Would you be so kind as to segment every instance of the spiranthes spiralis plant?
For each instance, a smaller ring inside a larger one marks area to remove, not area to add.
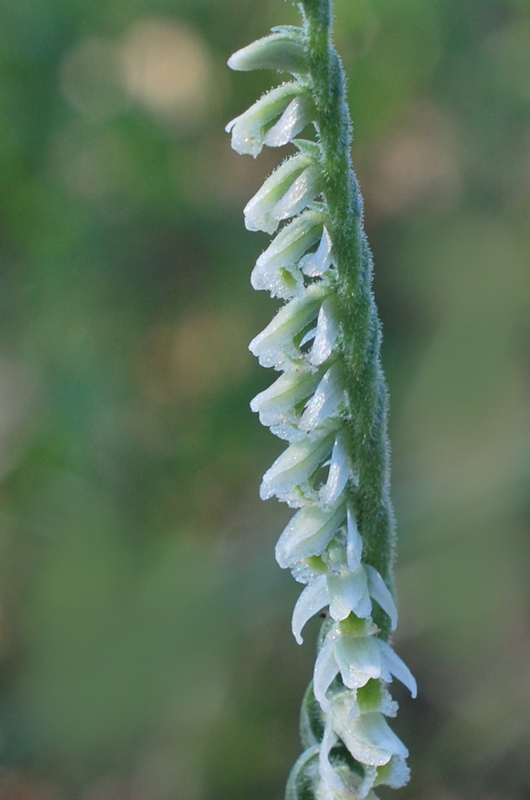
[[[251,276],[252,286],[286,301],[271,322],[249,345],[261,364],[283,373],[250,403],[264,425],[289,445],[262,478],[261,498],[276,497],[297,510],[276,545],[277,562],[305,586],[293,610],[292,629],[298,643],[307,619],[329,607],[320,635],[313,680],[304,697],[301,715],[303,752],[293,768],[287,784],[286,800],[374,800],[373,787],[383,784],[398,788],[408,782],[407,749],[384,719],[395,715],[398,707],[387,689],[394,676],[416,694],[415,678],[390,645],[390,637],[397,623],[392,574],[395,551],[394,521],[389,492],[389,448],[387,430],[387,392],[380,361],[381,329],[372,292],[372,258],[363,227],[362,200],[350,160],[351,126],[345,95],[345,74],[331,39],[331,0],[302,0],[299,5],[304,25],[275,27],[271,34],[236,52],[227,63],[234,70],[275,69],[293,78],[270,91],[227,126],[235,151],[256,157],[264,146],[278,147],[292,143],[298,152],[284,160],[248,203],[244,211],[246,228],[277,235],[258,259]],[[312,125],[314,139],[295,138]]]

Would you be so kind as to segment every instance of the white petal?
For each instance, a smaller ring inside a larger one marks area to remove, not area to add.
[[[353,572],[357,569],[361,561],[363,542],[358,530],[353,512],[350,505],[348,505],[347,514],[347,549],[346,547],[348,568]]]
[[[294,342],[294,337],[316,317],[321,303],[326,295],[326,289],[322,285],[314,284],[306,289],[301,297],[293,299],[281,308],[266,328],[251,341],[249,348],[252,353],[259,358],[260,364],[265,367],[288,368],[290,361],[302,358],[299,347]]]
[[[302,370],[282,374],[270,387],[259,394],[251,401],[250,406],[253,411],[259,413],[260,422],[266,426],[289,423],[295,424],[298,420],[298,415],[294,407],[313,393],[321,378],[321,373]]]
[[[275,495],[281,500],[286,500],[291,490],[295,487],[304,487],[312,475],[329,455],[333,445],[333,438],[329,436],[316,440],[312,440],[306,437],[303,441],[293,443],[279,456],[271,467],[264,475],[260,490],[260,495],[263,500],[268,499]]]
[[[417,684],[415,679],[410,670],[403,661],[394,651],[388,643],[381,640],[379,642],[385,665],[390,672],[395,677],[409,689],[413,698],[417,696]]]
[[[267,133],[264,139],[264,143],[268,146],[273,147],[277,147],[285,145],[291,141],[296,135],[302,131],[311,119],[311,104],[308,97],[303,95],[294,98],[287,107],[278,121]]]
[[[372,606],[369,595],[366,575],[363,566],[359,566],[355,572],[351,573],[347,572],[340,575],[329,575],[327,580],[330,602],[330,614],[333,619],[340,621],[346,619],[352,611],[360,618],[365,619],[370,617]]]
[[[339,669],[334,653],[334,633],[327,636],[319,651],[315,664],[313,683],[313,689],[315,697],[325,712],[332,707],[326,696],[326,692],[338,673]]]
[[[346,635],[338,638],[335,644],[335,656],[340,668],[342,678],[345,685],[351,689],[363,687],[370,678],[378,679],[381,674],[381,655],[378,645],[378,640],[372,636],[354,636]]]
[[[346,511],[343,504],[325,511],[316,506],[310,505],[299,510],[286,527],[277,543],[275,553],[278,564],[283,568],[294,568],[298,562],[315,555],[320,555],[338,529],[344,521]]]
[[[311,352],[310,361],[315,365],[322,364],[330,356],[335,344],[339,331],[339,327],[333,307],[331,299],[323,304],[319,314],[317,324],[317,331],[314,344]]]
[[[322,275],[328,270],[332,263],[331,252],[331,240],[327,230],[324,226],[320,243],[318,248],[315,253],[312,253],[304,257],[300,264],[300,269],[309,277],[317,277]]]
[[[285,161],[267,178],[262,186],[246,205],[244,211],[246,228],[251,231],[260,230],[272,234],[276,229],[282,217],[275,214],[275,208],[282,200],[299,177],[304,174],[312,164],[312,160],[307,155],[299,154]]]
[[[324,505],[328,505],[334,502],[339,498],[347,483],[351,475],[351,471],[345,438],[343,434],[339,434],[336,438],[332,453],[328,477],[325,487],[321,494],[320,500]]]
[[[228,61],[228,66],[232,69],[238,71],[247,71],[257,69],[274,69],[284,71],[289,71],[295,74],[303,74],[307,69],[302,36],[302,30],[293,27],[290,31],[284,28],[254,42],[233,54]]]
[[[306,586],[299,597],[294,609],[292,619],[292,628],[293,634],[298,644],[302,644],[303,640],[301,632],[307,621],[316,614],[323,608],[328,605],[329,600],[325,575],[319,575],[313,582]]]
[[[299,423],[300,429],[308,432],[313,430],[324,422],[330,415],[334,413],[344,398],[344,390],[340,371],[336,363],[327,372],[322,379],[316,390],[314,395],[308,403]]]
[[[310,164],[302,173],[298,175],[291,185],[285,192],[282,198],[277,202],[272,210],[271,214],[274,219],[278,221],[293,217],[305,208],[321,193],[323,186],[322,175],[319,167],[315,164]]]
[[[389,616],[391,621],[391,629],[395,630],[397,626],[398,618],[397,608],[393,597],[378,571],[370,565],[365,566],[367,574],[369,591],[371,596]]]
[[[331,722],[331,717],[326,723],[324,735],[321,743],[319,757],[319,769],[322,780],[329,786],[339,790],[343,788],[343,783],[336,772],[331,765],[329,759],[329,754],[332,748],[337,742],[337,737],[333,730]]]

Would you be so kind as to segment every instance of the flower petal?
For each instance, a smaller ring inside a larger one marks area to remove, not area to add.
[[[369,591],[371,596],[381,607],[390,618],[391,622],[391,629],[395,630],[397,626],[398,618],[397,608],[393,597],[378,571],[370,565],[365,566],[367,574]]]
[[[302,644],[303,640],[301,632],[308,620],[328,605],[329,601],[326,579],[325,575],[320,575],[312,582],[306,586],[299,597],[294,609],[292,619],[292,629],[294,637],[298,644]]]
[[[354,689],[364,686],[372,678],[379,678],[381,674],[381,653],[378,646],[379,640],[372,636],[359,636],[341,635],[335,643],[335,656],[340,669],[343,682],[349,688]]]
[[[320,365],[329,358],[334,347],[339,331],[339,325],[336,317],[331,299],[329,299],[323,304],[319,314],[317,324],[317,331],[314,344],[311,352],[310,359],[311,363],[315,365]]]
[[[334,413],[344,398],[344,391],[341,374],[338,365],[334,364],[325,374],[317,388],[314,395],[308,403],[299,423],[300,429],[304,431],[309,432],[322,424],[330,415]]]
[[[346,572],[339,575],[329,575],[327,580],[330,603],[330,616],[337,621],[345,620],[352,612],[362,619],[366,619],[370,617],[372,606],[369,594],[366,574],[363,566],[359,566],[354,573]]]

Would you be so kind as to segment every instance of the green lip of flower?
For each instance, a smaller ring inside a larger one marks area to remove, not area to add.
[[[298,510],[279,537],[275,551],[277,562],[305,586],[293,610],[292,628],[296,641],[302,643],[302,629],[310,618],[328,606],[330,619],[324,623],[313,678],[313,692],[306,694],[302,719],[310,719],[307,703],[313,702],[314,727],[302,737],[307,748],[295,765],[288,782],[286,800],[377,800],[371,788],[382,783],[398,788],[408,780],[407,749],[384,721],[398,709],[385,687],[395,676],[416,695],[416,683],[410,671],[386,640],[397,625],[397,609],[390,589],[393,548],[392,512],[388,495],[388,448],[386,430],[386,391],[379,361],[380,332],[371,290],[371,256],[362,227],[362,202],[349,158],[350,124],[344,97],[344,75],[329,36],[330,0],[301,0],[304,28],[282,27],[234,54],[228,64],[238,70],[270,68],[293,73],[294,80],[274,88],[226,126],[236,152],[257,156],[264,146],[278,147],[292,141],[299,153],[283,161],[244,208],[245,227],[277,235],[258,258],[251,275],[251,286],[286,301],[266,328],[248,345],[263,366],[282,371],[281,377],[252,400],[251,407],[272,432],[290,444],[264,475],[260,491],[263,500],[275,496]],[[294,138],[312,121],[318,141]],[[356,772],[344,755],[347,750],[357,763]]]

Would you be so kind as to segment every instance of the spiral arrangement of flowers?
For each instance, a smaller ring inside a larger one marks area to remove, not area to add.
[[[277,235],[258,259],[251,276],[253,287],[286,301],[271,322],[249,345],[261,364],[282,374],[250,403],[262,423],[289,445],[262,478],[261,498],[276,497],[297,510],[278,540],[275,557],[304,587],[293,613],[292,630],[300,644],[304,625],[314,615],[329,608],[322,628],[313,679],[302,704],[301,729],[304,751],[294,766],[287,787],[286,800],[374,800],[373,787],[384,783],[397,788],[408,782],[407,749],[384,719],[396,715],[397,707],[387,688],[394,676],[416,694],[416,680],[388,642],[398,620],[391,581],[395,547],[394,521],[389,494],[389,451],[387,431],[387,392],[380,362],[380,326],[371,287],[373,264],[362,223],[362,201],[350,160],[351,126],[345,98],[344,72],[331,40],[331,0],[302,0],[303,27],[284,26],[235,53],[227,63],[234,70],[272,69],[289,73],[293,79],[269,91],[249,109],[227,125],[235,151],[256,157],[264,146],[278,147],[292,143],[297,150],[274,171],[244,209],[246,228]],[[295,138],[311,125],[315,139]]]

